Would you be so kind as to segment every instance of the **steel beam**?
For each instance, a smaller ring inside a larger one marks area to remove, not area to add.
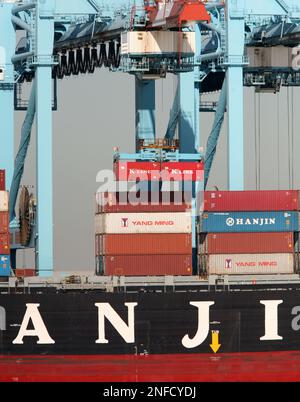
[[[243,59],[245,42],[244,35],[245,23],[243,6],[244,0],[229,0],[226,2],[227,12],[227,53],[228,57],[227,80],[228,133],[228,135],[229,180],[229,189],[233,191],[240,191],[244,190],[244,105],[243,82],[243,67],[242,63]]]
[[[52,67],[47,63],[43,64],[41,60],[37,65],[36,70],[36,118],[37,140],[37,213],[38,217],[37,222],[38,226],[37,235],[37,263],[40,276],[51,276],[53,273],[53,198],[52,145]],[[54,18],[55,4],[54,0],[46,0],[37,2],[36,31],[36,56],[42,55],[51,58],[53,49],[54,35]]]
[[[155,80],[141,80],[136,78],[136,140],[146,140],[150,142],[155,140],[156,136],[155,109]]]
[[[0,3],[0,69],[3,71],[4,79],[0,80],[0,120],[1,124],[0,137],[0,169],[6,169],[6,180],[7,189],[10,189],[13,175],[14,165],[14,90],[13,86],[14,80],[14,68],[11,59],[14,54],[16,42],[15,30],[11,18],[12,9],[14,5],[13,3],[6,2],[4,3]]]
[[[200,89],[199,74],[199,70],[198,68],[192,72],[179,74],[179,128],[180,150],[181,153],[198,153],[200,145],[200,115],[199,111],[200,103],[199,93]],[[201,53],[201,32],[199,26],[196,24],[196,52],[195,59],[197,60]]]

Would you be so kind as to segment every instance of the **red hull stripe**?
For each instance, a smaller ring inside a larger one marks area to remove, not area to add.
[[[241,381],[254,382],[300,382],[300,350],[291,352],[276,352],[225,354],[215,355],[211,354],[167,355],[137,356],[120,355],[90,356],[0,356],[0,382],[237,382]]]

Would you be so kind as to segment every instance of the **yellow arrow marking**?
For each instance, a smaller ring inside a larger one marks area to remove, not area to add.
[[[214,353],[217,353],[221,346],[221,344],[219,342],[219,331],[212,331],[212,344],[210,346]]]

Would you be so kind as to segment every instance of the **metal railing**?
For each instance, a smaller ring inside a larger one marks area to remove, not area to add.
[[[219,65],[224,66],[245,66],[249,65],[249,57],[245,55],[241,56],[237,55],[227,55],[219,58]]]

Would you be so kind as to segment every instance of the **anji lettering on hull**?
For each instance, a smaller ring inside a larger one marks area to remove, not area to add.
[[[107,320],[124,341],[126,344],[134,344],[136,337],[136,329],[135,327],[136,317],[138,313],[138,302],[131,302],[123,304],[127,309],[127,322],[125,322],[109,303],[95,303],[95,306],[98,310],[98,339],[95,341],[96,336],[91,342],[104,345],[109,344],[110,340],[106,338],[105,326]],[[37,345],[54,345],[55,341],[47,329],[47,324],[42,317],[39,308],[41,304],[26,304],[26,311],[17,336],[12,343],[15,345],[23,345],[26,338],[31,337],[38,337]],[[210,328],[210,311],[215,302],[211,301],[195,301],[190,303],[190,305],[197,308],[197,316],[195,310],[195,326],[196,334],[192,339],[188,333],[184,335],[181,342],[184,349],[195,349],[204,343],[208,337]],[[260,337],[260,341],[272,341],[276,340],[281,341],[284,339],[278,334],[278,312],[279,306],[283,304],[283,300],[269,300],[265,301],[260,301],[260,304],[265,306],[265,335]],[[292,322],[293,329],[300,327],[298,314],[300,307],[294,307],[292,313],[295,316]],[[31,320],[33,329],[27,329]],[[2,331],[5,326],[2,322]],[[220,323],[223,317],[219,317]]]

